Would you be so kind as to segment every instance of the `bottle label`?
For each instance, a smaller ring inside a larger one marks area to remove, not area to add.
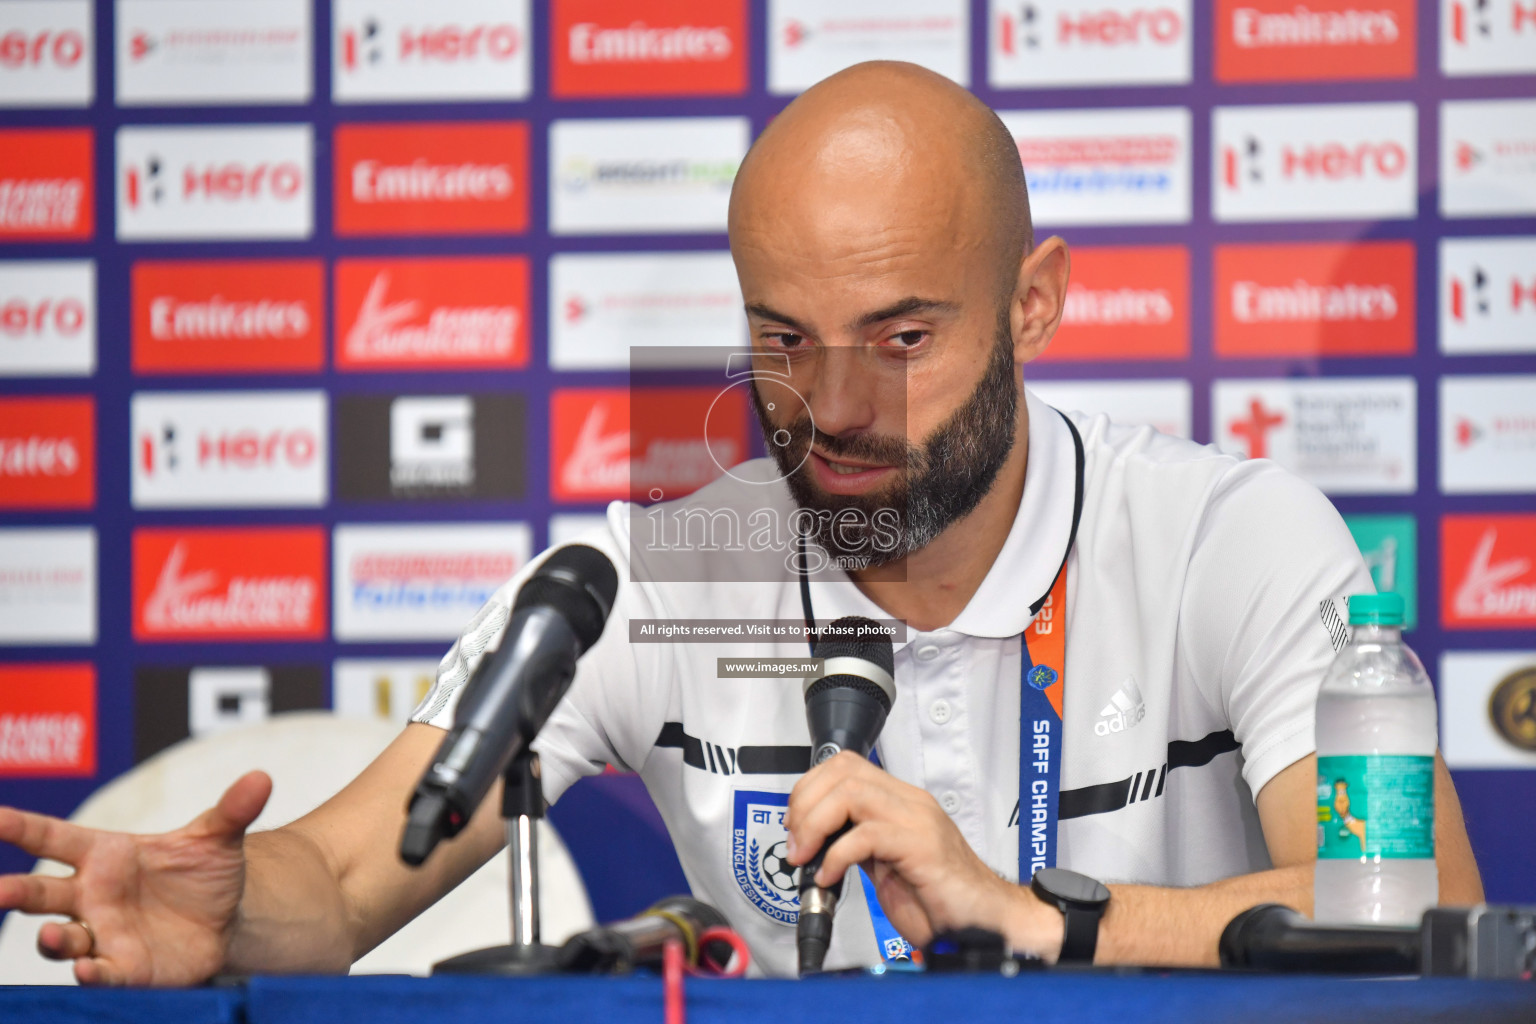
[[[1317,810],[1319,859],[1430,859],[1434,857],[1433,818],[1434,757],[1417,755],[1339,755],[1318,757]]]

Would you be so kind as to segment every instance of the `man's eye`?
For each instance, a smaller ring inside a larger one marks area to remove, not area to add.
[[[900,346],[909,348],[918,344],[928,336],[928,332],[921,330],[911,330],[897,333],[891,336],[891,340]]]
[[[763,336],[770,346],[780,348],[795,348],[803,344],[805,340],[803,336],[789,332],[773,332]]]

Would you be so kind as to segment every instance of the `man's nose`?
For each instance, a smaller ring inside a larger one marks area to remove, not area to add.
[[[882,390],[870,356],[863,347],[829,347],[823,350],[812,373],[805,396],[816,427],[823,433],[834,436],[863,431],[875,427],[883,415],[899,414],[902,410],[883,409],[882,404]],[[904,397],[899,389],[895,394]]]

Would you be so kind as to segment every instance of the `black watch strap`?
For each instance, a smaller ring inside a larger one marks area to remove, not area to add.
[[[1058,962],[1089,964],[1093,962],[1096,951],[1102,908],[1085,909],[1068,904],[1061,907],[1065,921],[1064,937]]]
[[[1110,891],[1100,882],[1080,873],[1060,868],[1046,868],[1037,871],[1031,880],[1031,888],[1037,897],[1055,907],[1064,917],[1063,941],[1058,961],[1062,963],[1092,964],[1096,953],[1100,922],[1111,896]]]

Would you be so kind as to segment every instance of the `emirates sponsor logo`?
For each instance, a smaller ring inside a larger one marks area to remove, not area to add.
[[[465,163],[454,165],[434,165],[423,158],[404,165],[388,165],[376,160],[360,160],[353,168],[351,177],[353,199],[359,203],[500,201],[512,196],[515,178],[508,164],[489,164]]]
[[[144,607],[143,620],[150,629],[159,632],[279,631],[308,631],[314,619],[318,589],[314,580],[305,576],[232,576],[220,586],[219,574],[211,569],[186,573],[186,544],[178,543],[172,549]]]
[[[230,301],[216,294],[203,301],[182,301],[173,296],[156,296],[150,302],[150,335],[156,341],[250,339],[290,339],[308,336],[313,318],[304,302],[263,300],[253,301]]]
[[[422,323],[423,304],[412,298],[391,303],[388,299],[390,275],[382,271],[375,276],[345,341],[346,356],[351,360],[364,361],[407,359],[500,359],[511,355],[522,316],[518,308],[511,305],[496,306],[434,307]]]
[[[82,460],[73,438],[38,435],[34,434],[26,437],[0,437],[0,477],[24,478],[47,477],[70,477],[80,470]]]
[[[652,27],[638,20],[625,27],[609,28],[590,22],[577,23],[569,32],[569,57],[576,64],[631,63],[658,63],[662,64],[719,62],[730,59],[734,51],[731,35],[723,26],[704,27],[689,25],[670,27]]]
[[[1249,280],[1234,281],[1231,292],[1231,311],[1234,319],[1241,323],[1372,321],[1390,320],[1397,316],[1399,307],[1395,290],[1388,285],[1319,285],[1299,279],[1287,286],[1268,286]]]
[[[0,178],[0,230],[25,231],[72,231],[80,222],[85,186],[83,180],[78,178]]]
[[[1473,553],[1455,597],[1455,609],[1458,616],[1469,619],[1529,618],[1536,615],[1536,583],[1517,583],[1533,567],[1530,559],[1520,557],[1494,561],[1493,551],[1497,541],[1497,528],[1489,527],[1484,533]]]
[[[1240,7],[1233,12],[1233,39],[1238,47],[1249,49],[1331,46],[1383,46],[1395,43],[1401,35],[1395,12],[1388,9],[1374,10],[1348,9],[1341,11],[1315,11],[1298,4],[1292,11],[1269,13],[1248,7]]]
[[[1160,325],[1170,323],[1175,317],[1174,303],[1169,291],[1162,289],[1125,288],[1097,290],[1081,288],[1069,290],[1062,322],[1067,325],[1096,326],[1137,325]]]
[[[78,765],[88,759],[85,744],[90,734],[90,728],[84,716],[78,713],[21,713],[17,714],[0,714],[0,771],[10,768],[24,769],[65,765]]]

